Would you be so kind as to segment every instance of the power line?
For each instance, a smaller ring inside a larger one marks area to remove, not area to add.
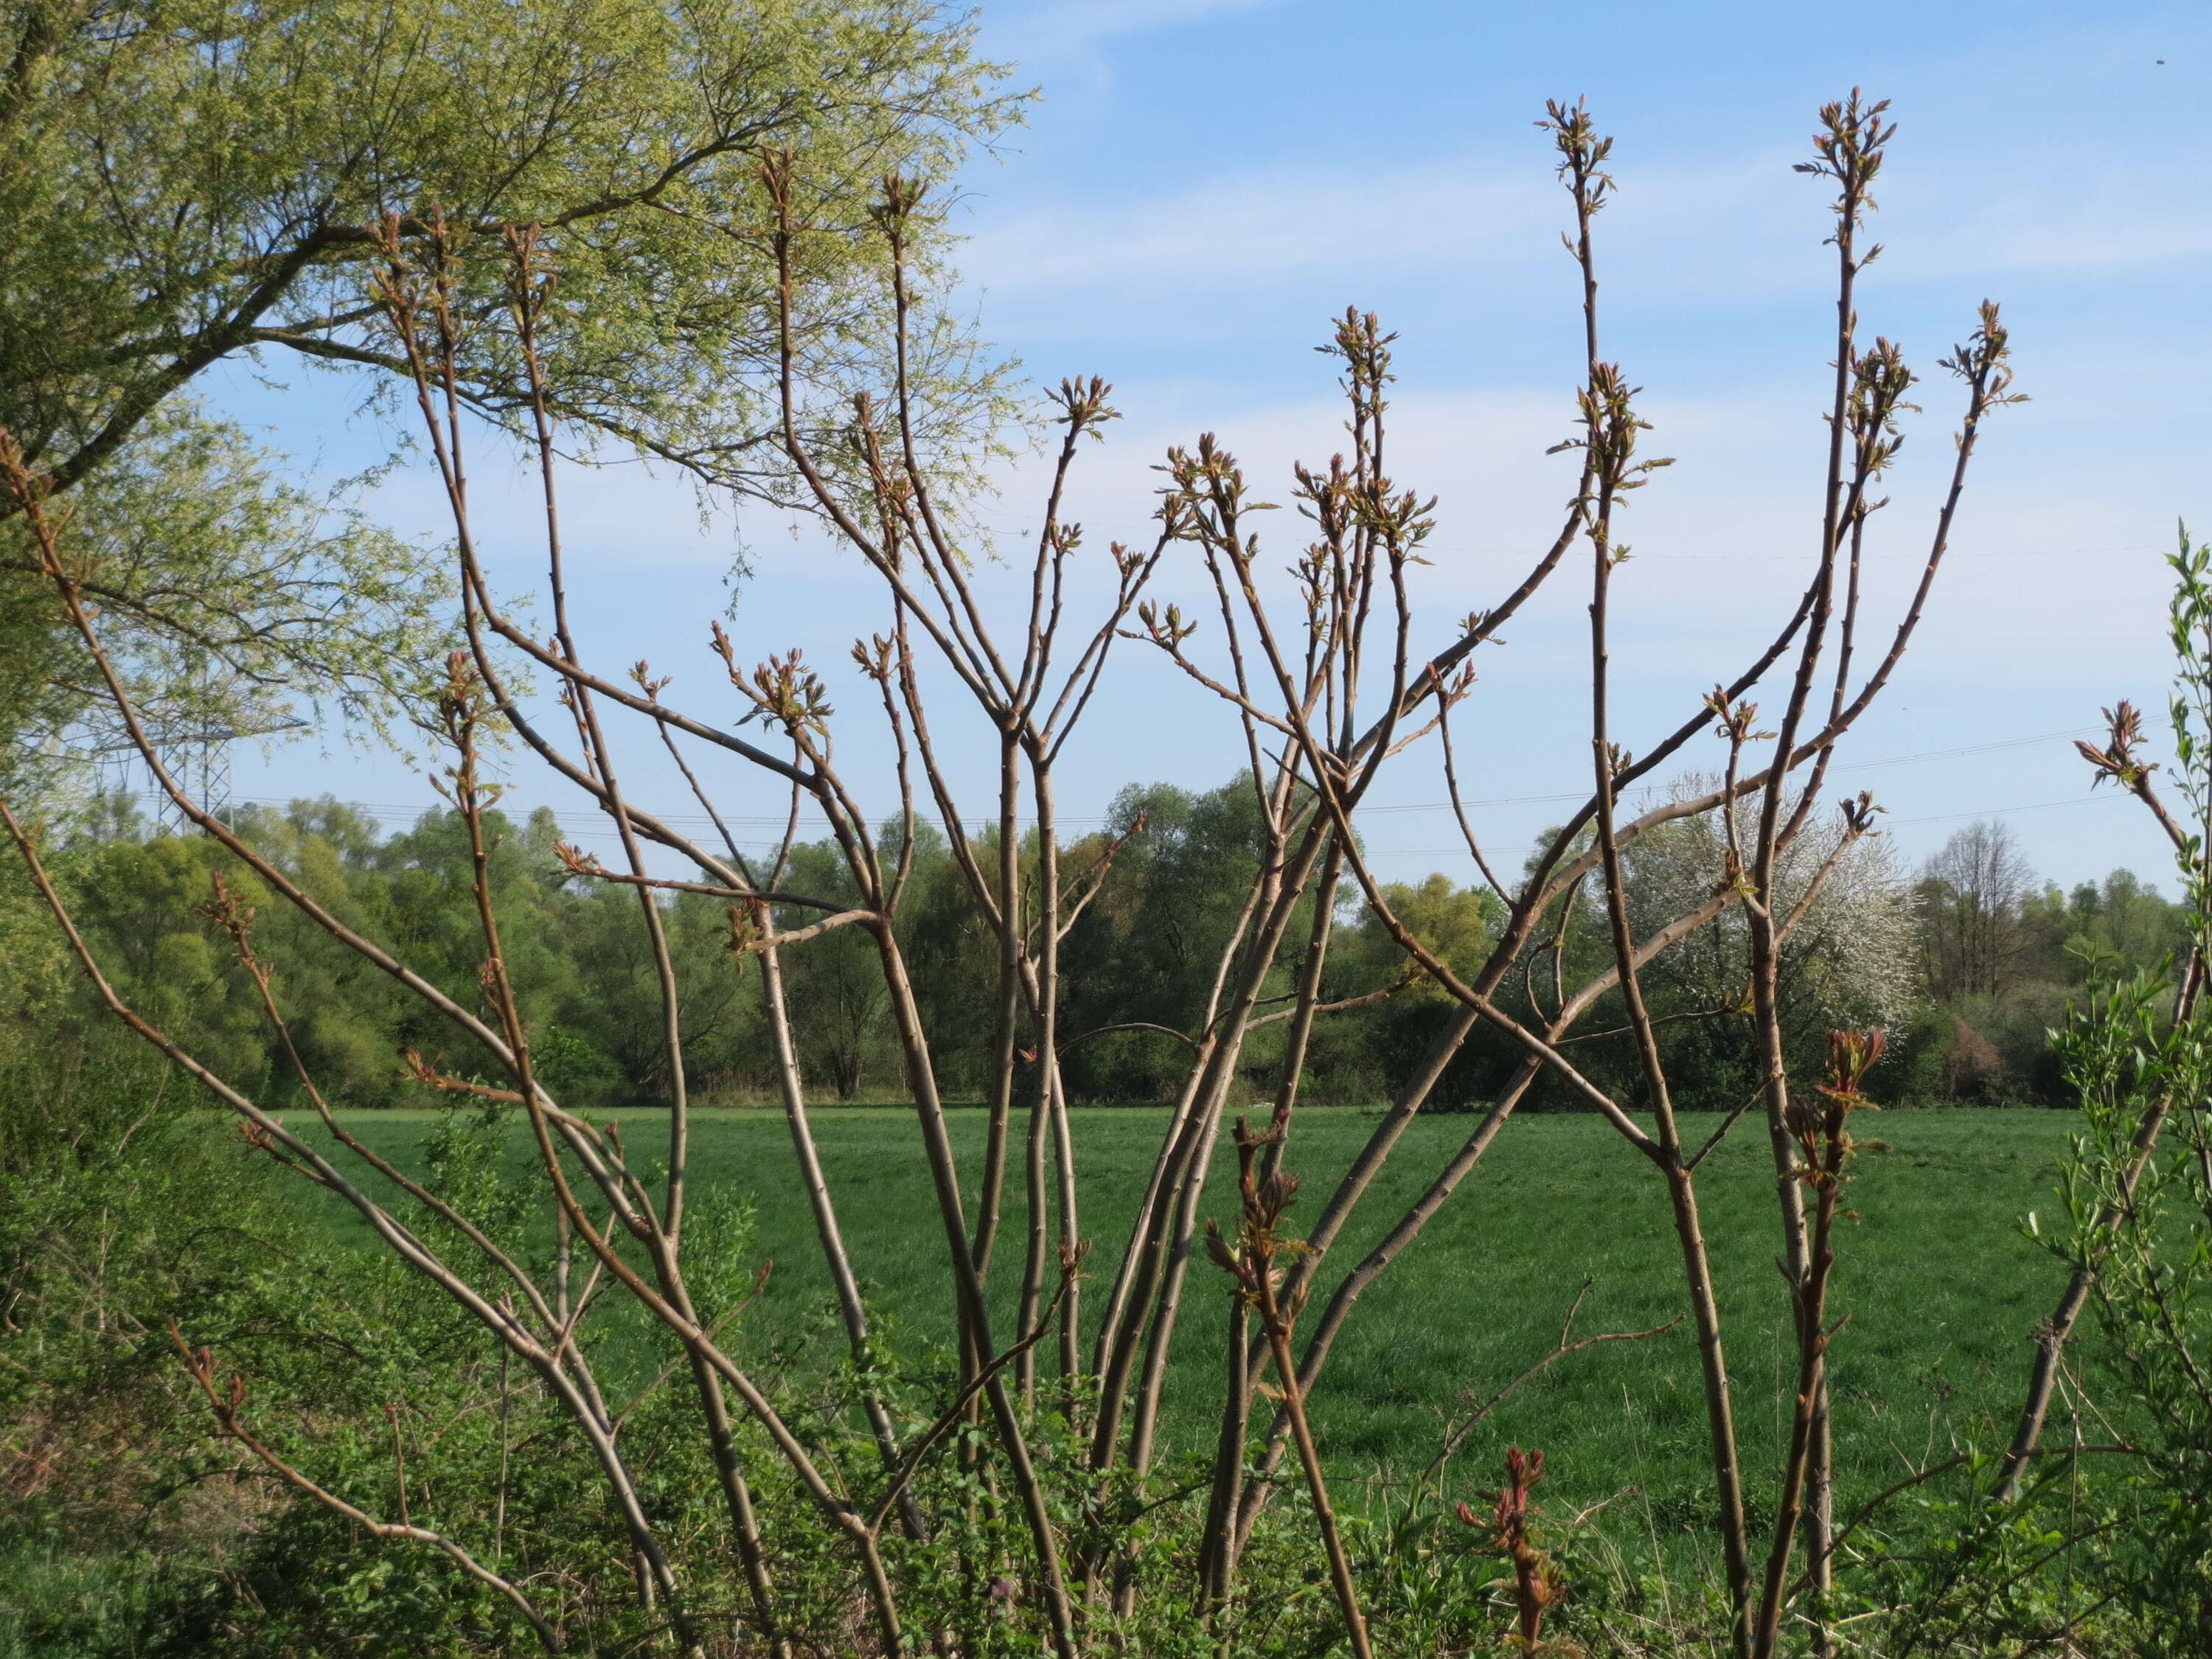
[[[2099,726],[2083,726],[2012,739],[1999,740],[1949,749],[1925,751],[1836,766],[1835,771],[1856,771],[1907,763],[1932,758],[1960,757],[2023,747],[2059,739],[2071,739],[2094,735],[2105,729]]]
[[[1958,812],[1887,820],[1891,828],[1978,818],[2007,817],[2017,814],[2085,805],[2125,798],[2116,792],[2070,797],[2061,799],[1998,807],[1987,807]],[[1398,857],[1432,858],[1465,855],[1465,847],[1445,848],[1368,848],[1366,854],[1369,858]]]

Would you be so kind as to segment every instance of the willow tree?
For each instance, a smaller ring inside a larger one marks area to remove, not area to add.
[[[155,412],[131,443],[72,492],[80,574],[114,631],[118,666],[136,688],[157,738],[227,732],[271,732],[303,720],[325,728],[338,717],[378,731],[420,700],[424,663],[449,633],[453,588],[438,548],[380,528],[347,501],[348,486],[328,491],[302,488],[240,428],[186,404]],[[93,756],[120,752],[124,735],[39,577],[35,541],[20,520],[0,519],[0,764],[21,788],[46,783]]]
[[[540,222],[562,230],[566,418],[726,482],[752,481],[775,470],[754,377],[774,359],[773,264],[758,239],[757,155],[768,145],[805,153],[815,216],[854,233],[817,241],[803,279],[802,372],[815,382],[840,382],[879,336],[858,243],[877,177],[890,170],[939,175],[1015,112],[970,52],[971,30],[926,0],[717,0],[671,8],[625,0],[278,0],[12,1],[0,85],[0,216],[12,228],[0,252],[0,417],[59,488],[71,487],[129,439],[153,410],[215,362],[259,349],[347,364],[395,368],[358,296],[383,213],[443,211],[466,223]],[[518,368],[501,336],[479,331],[462,363],[468,397],[493,410],[520,408]]]
[[[796,374],[818,406],[837,406],[874,363],[884,301],[866,271],[867,210],[881,174],[940,177],[1019,112],[974,56],[969,21],[926,0],[709,0],[673,7],[613,0],[5,0],[0,9],[0,421],[60,491],[124,468],[133,475],[94,516],[128,558],[83,549],[118,646],[149,665],[182,653],[194,667],[167,687],[349,685],[373,702],[383,664],[438,659],[406,603],[422,571],[405,550],[267,489],[267,473],[234,434],[195,419],[194,380],[226,359],[304,362],[359,373],[368,395],[398,365],[362,298],[365,264],[390,212],[415,236],[439,213],[462,225],[539,223],[560,236],[563,379],[557,413],[578,447],[603,439],[745,492],[774,494],[789,473],[779,447],[775,261],[762,240],[757,159],[766,146],[805,155],[810,221],[844,231],[811,240],[796,288]],[[986,428],[994,380],[948,325],[915,354],[942,397],[937,439],[951,448]],[[54,622],[28,539],[0,523],[0,638],[12,662],[32,665]],[[498,328],[467,328],[459,364],[465,400],[497,420],[527,406],[510,342]],[[9,735],[49,734],[82,703],[66,697],[0,709]],[[936,224],[916,226],[917,258],[939,257]],[[488,290],[464,307],[479,322],[505,303]],[[191,717],[235,724],[227,705]],[[333,611],[318,597],[367,596]]]

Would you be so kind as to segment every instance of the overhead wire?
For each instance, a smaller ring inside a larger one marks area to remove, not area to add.
[[[2084,726],[1844,763],[1832,769],[1838,775],[2004,751],[2091,735],[2102,728]],[[1895,827],[2051,810],[2117,797],[2085,795],[2059,799],[1889,819]],[[1466,809],[1566,804],[1587,799],[1586,789],[1462,799]],[[349,801],[349,809],[380,822],[416,822],[434,806]],[[1452,811],[1451,801],[1382,804],[1362,808],[1360,817],[1372,817]],[[787,817],[724,814],[721,821],[735,829],[782,830]],[[1371,848],[1377,857],[1452,856],[1465,851],[1460,848]],[[714,822],[704,814],[668,812],[656,815],[675,827],[705,830]],[[1097,829],[1115,822],[1106,816],[1068,815],[1055,820],[1068,829]],[[562,828],[565,836],[584,839],[617,839],[616,831],[580,825]],[[234,796],[239,804],[289,807],[302,797]],[[749,849],[766,849],[777,844],[780,835],[739,838]],[[155,791],[126,791],[137,799],[155,799]]]

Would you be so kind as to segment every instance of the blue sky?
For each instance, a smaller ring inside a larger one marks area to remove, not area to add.
[[[963,271],[984,332],[1040,380],[1104,374],[1126,417],[1084,464],[1075,510],[1098,542],[1142,529],[1162,448],[1215,430],[1282,500],[1291,460],[1324,461],[1340,440],[1328,366],[1310,349],[1347,302],[1378,311],[1400,333],[1394,472],[1441,502],[1423,615],[1427,643],[1513,583],[1572,485],[1571,458],[1543,456],[1567,428],[1580,352],[1564,207],[1535,120],[1546,98],[1583,95],[1617,145],[1618,203],[1600,220],[1606,348],[1644,388],[1650,450],[1679,460],[1636,501],[1615,604],[1623,742],[1669,727],[1764,637],[1802,583],[1818,527],[1832,270],[1822,186],[1796,174],[1820,102],[1863,84],[1899,120],[1860,314],[1929,377],[1869,567],[1875,614],[1893,615],[1923,548],[1958,403],[1935,362],[1966,333],[1984,295],[2004,302],[2028,404],[1994,418],[1929,623],[1838,782],[1877,790],[1900,853],[1916,861],[1977,812],[2004,817],[2039,870],[2069,884],[2122,864],[2163,875],[2160,843],[2124,803],[2092,799],[2069,740],[2117,696],[2163,705],[2163,555],[2179,516],[2212,532],[2202,416],[2212,212],[2204,110],[2212,88],[2212,21],[2200,6],[1866,4],[1852,11],[1724,4],[1529,6],[1127,0],[986,7],[982,44],[1042,93],[1028,126],[963,179]],[[739,648],[754,657],[794,644],[830,668],[876,612],[862,574],[811,536],[751,517],[701,524],[688,487],[629,465],[566,480],[587,652],[618,664],[644,654],[713,703],[702,636],[741,530],[757,572],[738,599]],[[1455,730],[1482,830],[1509,862],[1560,809],[1535,797],[1584,786],[1581,575],[1510,629]],[[1215,785],[1239,763],[1224,712],[1131,647],[1119,662],[1120,696],[1064,769],[1062,811],[1094,818],[1125,781]],[[313,744],[238,759],[239,793],[270,798],[325,789],[404,815],[430,802],[427,787],[394,760]],[[345,421],[343,390],[311,378],[279,396],[235,374],[222,383],[235,410],[333,463],[374,440]],[[1376,811],[1365,833],[1387,874],[1471,873],[1447,813]],[[1413,810],[1443,798],[1431,758],[1410,754],[1374,799]],[[1035,469],[1013,466],[985,517],[1010,532],[1035,524]],[[414,528],[438,526],[422,479],[386,488],[380,509]],[[883,745],[853,696],[845,750],[857,771],[881,760]],[[734,776],[726,798],[742,816],[775,810]]]

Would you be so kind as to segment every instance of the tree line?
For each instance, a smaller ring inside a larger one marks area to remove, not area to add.
[[[2060,1104],[2068,1098],[2050,1040],[2101,960],[2150,968],[2185,945],[2186,910],[2124,868],[2068,890],[2038,880],[2003,825],[1983,820],[1957,832],[1912,875],[1878,842],[1863,843],[1825,891],[1790,961],[1802,1042],[1844,1020],[1885,1024],[1893,1034],[1882,1090],[1899,1104]],[[390,981],[259,891],[257,878],[209,838],[155,832],[124,795],[94,797],[58,839],[56,863],[121,987],[155,1018],[284,1099],[294,1074],[245,972],[206,915],[216,874],[262,911],[263,953],[298,1009],[290,1032],[311,1068],[356,1106],[430,1105],[447,1061],[435,1026]],[[1096,872],[1097,890],[1062,947],[1068,990],[1060,1056],[1071,1098],[1090,1104],[1169,1100],[1200,1031],[1189,1029],[1260,858],[1258,810],[1249,775],[1208,791],[1133,784],[1118,793],[1102,828],[1062,851],[1069,867]],[[554,812],[541,807],[522,817],[491,811],[490,885],[542,1074],[567,1097],[596,1107],[665,1099],[670,1081],[653,953],[631,896],[584,877]],[[482,955],[464,823],[447,808],[389,834],[367,812],[327,798],[240,808],[235,827],[289,873],[327,885],[348,922],[420,962],[450,994],[474,998]],[[1322,1103],[1376,1104],[1403,1087],[1451,1009],[1369,913],[1344,908],[1303,1071],[1305,1097]],[[991,1062],[993,939],[942,831],[919,822],[901,930],[953,1097],[976,1096]],[[675,892],[661,906],[671,946],[684,969],[684,1060],[689,1088],[723,1104],[764,1103],[774,1091],[772,1037],[720,900]],[[809,1094],[827,1103],[899,1098],[898,1057],[882,984],[864,940],[841,930],[788,953],[782,972]],[[1741,991],[1744,940],[1723,925],[1686,942],[1650,979],[1688,1106],[1730,1110],[1757,1083]],[[67,1042],[95,1013],[17,894],[3,951],[19,1017]],[[1390,888],[1392,904],[1448,962],[1474,961],[1493,945],[1504,908],[1493,893],[1433,873]],[[1507,1000],[1530,1011],[1610,950],[1603,896],[1572,894],[1526,953]],[[1655,912],[1709,877],[1719,854],[1711,836],[1687,824],[1651,839],[1632,857],[1631,892]],[[1425,1109],[1461,1111],[1487,1103],[1519,1058],[1504,1039],[1477,1030],[1454,1060]],[[1600,1005],[1583,1046],[1587,1064],[1632,1092],[1634,1059],[1618,1037],[1620,1008]],[[827,841],[795,846],[791,878],[811,892],[841,890],[838,850]],[[1244,1084],[1255,1099],[1280,1080],[1284,1033],[1261,1025],[1248,1047]],[[1272,991],[1287,999],[1295,963],[1285,958]],[[1530,1106],[1573,1109],[1564,1092]]]
[[[2101,972],[2178,964],[2188,950],[2189,908],[2125,868],[2068,887],[2039,878],[2001,822],[1982,820],[1954,833],[1921,868],[1916,885],[1918,981],[1925,998],[1913,1025],[1911,1049],[1921,1058],[1911,1087],[1920,1096],[1974,1103],[2069,1104],[2075,1098],[2062,1074],[2052,1036]]]

